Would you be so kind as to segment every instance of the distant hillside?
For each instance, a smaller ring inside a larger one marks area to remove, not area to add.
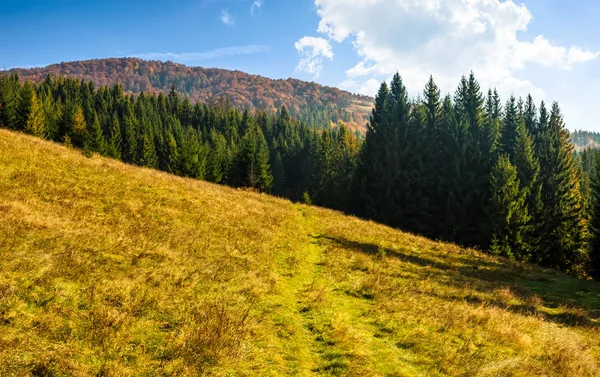
[[[284,105],[289,109],[292,115],[310,124],[324,125],[331,121],[344,121],[351,129],[363,129],[367,121],[372,105],[373,99],[367,96],[357,95],[335,88],[322,86],[313,82],[307,82],[294,79],[275,80],[238,71],[197,67],[191,67],[171,62],[149,61],[133,58],[112,58],[104,59],[61,63],[42,68],[24,69],[14,69],[10,72],[17,72],[22,78],[37,82],[43,80],[48,75],[61,75],[93,81],[97,85],[113,85],[120,82],[124,87],[125,91],[131,93],[168,91],[174,85],[177,91],[186,95],[194,102],[199,101],[205,102],[216,101],[221,97],[227,97],[235,107],[252,109],[259,108],[274,111]]]
[[[580,130],[580,131],[576,130],[571,133],[572,143],[574,144],[576,151],[581,151],[587,148],[593,148],[597,149],[600,148],[600,133]]]
[[[100,157],[86,158],[80,152],[35,138],[0,129],[0,376],[523,376],[600,376],[600,285],[447,244],[440,243],[331,211],[141,168]]]

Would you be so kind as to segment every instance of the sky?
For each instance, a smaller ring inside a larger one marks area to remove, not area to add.
[[[134,57],[178,62],[186,65],[232,69],[277,79],[292,77],[374,96],[380,84],[398,71],[412,96],[420,95],[428,78],[432,75],[444,94],[453,93],[462,75],[474,72],[484,91],[496,87],[505,100],[512,94],[518,97],[531,93],[536,101],[560,102],[568,129],[600,130],[600,124],[595,113],[598,102],[596,88],[600,88],[600,26],[597,22],[600,2],[588,0],[532,0],[518,1],[496,0],[104,0],[89,1],[54,0],[0,0],[0,69],[43,66],[59,62],[114,57]]]

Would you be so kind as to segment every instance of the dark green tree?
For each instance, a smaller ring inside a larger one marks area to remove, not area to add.
[[[573,158],[573,146],[569,143],[569,139],[558,104],[554,102],[547,126],[544,125],[544,113],[539,114],[542,126],[539,146],[540,154],[540,178],[542,187],[541,196],[544,207],[541,217],[543,227],[541,231],[541,244],[537,254],[533,256],[534,261],[544,265],[575,273],[579,273],[586,258],[585,245],[585,224],[584,224],[578,173]]]
[[[530,254],[527,239],[529,219],[526,200],[527,196],[526,190],[521,189],[516,168],[511,163],[507,155],[501,155],[492,170],[490,179],[491,193],[491,216],[493,227],[493,235],[491,248],[492,252],[503,256],[519,260],[529,260]]]

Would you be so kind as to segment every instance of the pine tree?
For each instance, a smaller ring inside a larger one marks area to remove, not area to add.
[[[94,110],[92,117],[92,122],[88,124],[88,129],[87,129],[83,148],[86,153],[91,154],[95,152],[101,154],[105,154],[105,142],[101,127],[100,122],[97,115]]]
[[[27,80],[20,90],[19,95],[18,107],[17,111],[18,113],[17,117],[16,122],[14,126],[16,130],[25,131],[27,127],[29,119],[33,109],[32,108],[35,96],[35,92],[31,83]]]
[[[455,193],[453,207],[461,207],[464,214],[457,218],[457,231],[455,241],[461,244],[475,246],[485,249],[489,246],[491,235],[491,228],[488,221],[487,208],[490,202],[490,193],[489,186],[492,161],[490,137],[491,131],[486,128],[483,96],[480,91],[480,87],[472,72],[468,79],[463,77],[456,92],[454,100],[455,106],[455,137],[461,150],[454,151],[460,155],[457,172],[459,188]]]
[[[187,127],[184,131],[178,141],[179,149],[179,160],[177,170],[178,174],[187,177],[202,179],[206,176],[206,169],[207,153],[206,148],[202,145],[197,131],[190,127]]]
[[[500,153],[508,155],[512,163],[514,163],[514,153],[520,120],[517,107],[516,98],[512,95],[507,102],[504,109],[505,109],[501,132],[501,136]]]
[[[540,177],[542,188],[541,196],[544,207],[541,217],[543,226],[541,244],[537,255],[534,255],[534,261],[544,265],[572,272],[579,272],[586,257],[585,252],[585,228],[582,211],[578,172],[575,166],[573,158],[573,147],[569,142],[558,103],[554,103],[546,127],[545,122],[545,106],[541,105],[540,122],[540,141],[539,145],[541,170]]]
[[[71,131],[67,134],[71,137],[72,144],[77,147],[81,147],[83,146],[87,136],[87,127],[84,115],[83,110],[80,105],[76,105],[72,114],[72,119],[71,117],[68,121],[72,124],[68,125]]]
[[[29,114],[27,118],[25,128],[25,132],[38,137],[45,138],[47,137],[46,123],[45,116],[43,109],[41,105],[38,97],[34,91],[32,94]]]
[[[256,126],[249,129],[240,142],[240,147],[234,159],[230,181],[235,187],[246,187],[256,189],[260,191],[267,192],[271,190],[273,178],[270,171],[269,156],[269,152],[266,141],[263,134]]]
[[[390,96],[388,86],[384,81],[379,89],[367,128],[365,140],[360,153],[356,179],[357,189],[358,214],[390,225],[397,217],[398,210],[395,198],[395,190],[397,166],[398,161],[396,151],[397,132],[391,122],[389,113],[393,107],[390,101],[394,101]],[[401,83],[399,78],[396,74],[395,92],[401,92]],[[407,108],[406,98],[399,98],[403,105]]]
[[[541,214],[543,210],[543,204],[541,200],[541,191],[542,187],[539,179],[540,169],[539,161],[535,156],[534,145],[525,125],[524,117],[520,117],[517,129],[517,133],[515,143],[513,150],[513,158],[512,162],[517,170],[518,177],[522,189],[526,194],[527,198],[526,203],[531,221],[526,240],[532,250],[538,250],[542,230],[540,226],[541,220]]]
[[[286,181],[285,174],[285,170],[283,160],[280,152],[277,150],[271,160],[271,168],[273,179],[273,183],[271,193],[278,196],[284,196],[285,194]]]
[[[133,115],[126,114],[124,118],[122,125],[122,135],[123,139],[122,144],[122,153],[123,161],[130,163],[134,163],[137,159],[137,147],[138,143],[137,138],[138,138],[137,123]]]
[[[138,152],[138,156],[137,164],[141,166],[152,168],[158,168],[158,158],[154,141],[152,136],[147,129],[142,135],[139,141]]]
[[[600,153],[595,153],[594,163],[595,167],[591,177],[591,190],[592,194],[591,201],[591,217],[589,226],[590,230],[590,270],[591,274],[596,280],[600,280]]]
[[[108,141],[106,147],[106,152],[108,156],[117,159],[122,159],[122,145],[121,126],[118,118],[116,114],[113,114],[108,132]]]
[[[505,155],[501,155],[491,173],[490,184],[492,193],[491,200],[491,216],[493,227],[493,236],[491,249],[494,253],[519,260],[527,260],[530,256],[527,241],[528,225],[530,220],[528,215],[525,190],[521,190],[516,168],[510,163],[510,159]]]
[[[214,130],[212,130],[210,134],[210,150],[207,163],[207,179],[212,182],[220,184],[227,181],[227,174],[229,173],[231,162],[230,152],[225,137]]]

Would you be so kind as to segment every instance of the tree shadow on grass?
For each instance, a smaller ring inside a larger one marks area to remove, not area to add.
[[[435,259],[419,255],[408,249],[384,249],[374,244],[351,240],[347,238],[331,235],[312,236],[319,243],[329,244],[356,252],[372,255],[384,255],[421,268],[428,268],[428,277],[433,272],[444,278],[445,283],[461,289],[466,286],[482,293],[491,294],[500,289],[509,289],[511,294],[525,304],[507,304],[499,300],[483,300],[476,296],[460,297],[439,296],[443,299],[462,300],[475,305],[490,305],[519,314],[541,316],[548,320],[562,325],[592,328],[600,328],[600,283],[577,279],[552,270],[542,270],[532,266],[528,266],[505,260],[503,264],[484,260],[480,258],[440,253]],[[540,307],[551,309],[563,308],[565,310],[540,310]]]

